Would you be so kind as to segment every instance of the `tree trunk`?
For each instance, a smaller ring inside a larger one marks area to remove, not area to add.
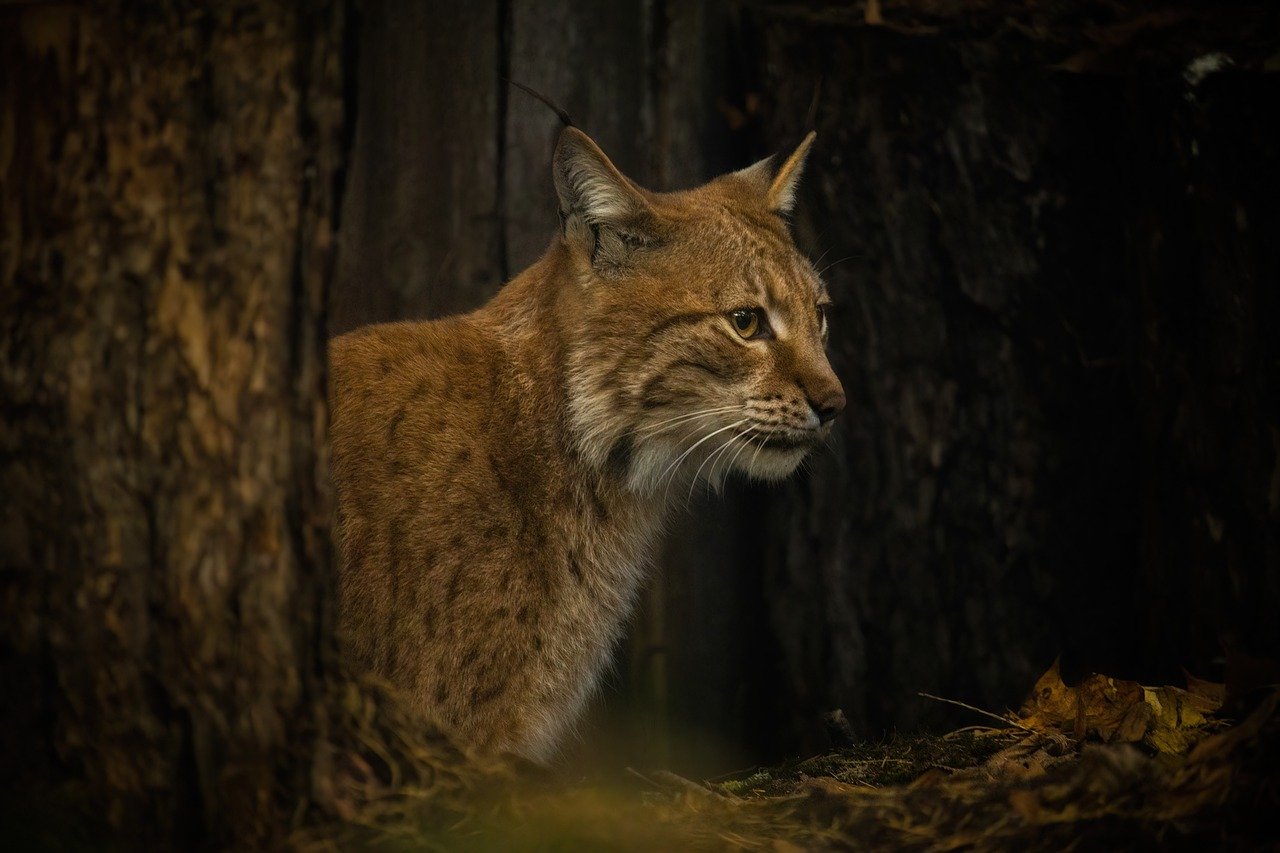
[[[281,829],[311,785],[332,653],[322,336],[341,125],[340,3],[232,2],[26,4],[0,9],[0,370],[5,420],[0,447],[0,558],[3,569],[4,714],[0,734],[7,783],[77,780],[76,800],[105,815],[112,828],[170,844],[256,842]]]
[[[762,708],[763,751],[817,746],[810,720],[822,710],[841,706],[860,732],[959,722],[915,694],[923,690],[998,710],[1016,704],[1040,670],[1062,652],[1066,668],[1176,684],[1180,666],[1220,677],[1220,639],[1262,656],[1280,656],[1280,440],[1280,340],[1269,331],[1280,314],[1280,269],[1274,245],[1280,214],[1275,113],[1280,94],[1275,75],[1243,67],[1191,83],[1186,63],[1214,48],[1228,49],[1244,67],[1278,43],[1274,8],[1185,19],[1181,31],[1146,35],[1142,19],[1125,30],[1143,52],[1121,40],[1080,48],[1091,31],[1078,21],[1039,20],[1035,29],[1014,30],[1001,20],[902,25],[908,4],[895,4],[896,28],[875,28],[835,7],[820,22],[801,9],[761,14],[775,140],[798,139],[819,80],[818,141],[808,169],[800,232],[827,272],[836,301],[832,358],[851,400],[828,455],[770,507],[762,592],[780,652],[755,689]]]
[[[476,308],[504,279],[499,198],[502,187],[500,156],[501,108],[507,84],[500,79],[499,53],[503,30],[499,2],[443,3],[371,1],[358,4],[351,29],[358,56],[354,87],[354,134],[344,201],[329,329],[336,334],[367,323],[452,313]]]

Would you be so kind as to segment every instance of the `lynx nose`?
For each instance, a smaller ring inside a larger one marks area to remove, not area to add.
[[[842,389],[837,388],[832,389],[819,400],[810,399],[809,404],[822,424],[830,422],[842,411],[846,403],[846,399]]]

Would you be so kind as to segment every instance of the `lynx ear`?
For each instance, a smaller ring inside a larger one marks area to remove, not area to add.
[[[816,136],[815,132],[811,131],[775,174],[773,167],[774,156],[770,156],[734,174],[758,186],[764,194],[767,208],[773,212],[788,214],[794,208],[796,191],[809,151]]]
[[[553,159],[553,178],[560,205],[563,233],[569,243],[584,252],[594,265],[604,264],[614,266],[622,264],[632,248],[648,241],[644,232],[648,224],[650,209],[641,191],[618,170],[596,144],[586,134],[574,127],[566,127],[561,133]]]

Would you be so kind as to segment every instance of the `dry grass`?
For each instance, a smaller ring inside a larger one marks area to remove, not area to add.
[[[902,738],[860,746],[786,766],[700,784],[665,772],[632,774],[612,788],[567,785],[531,770],[458,770],[459,753],[416,744],[413,748],[430,769],[400,767],[398,785],[387,784],[387,773],[361,758],[350,764],[369,767],[349,791],[353,812],[346,821],[295,836],[296,845],[309,848],[401,850],[826,850],[830,849],[981,850],[1146,849],[1164,845],[1244,849],[1272,845],[1279,837],[1271,819],[1280,807],[1280,692],[1272,692],[1240,723],[1204,737],[1184,756],[1169,756],[1133,743],[1102,744],[1060,733],[1031,731],[1017,726],[973,727],[939,737]]]

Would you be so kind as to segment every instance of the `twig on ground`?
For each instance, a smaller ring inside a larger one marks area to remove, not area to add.
[[[1024,725],[1015,719],[997,714],[960,701],[946,698],[923,692],[917,692],[919,696],[944,703],[954,705],[993,719],[999,720],[1007,725],[1021,729],[1029,733],[1038,735],[1042,733]]]

